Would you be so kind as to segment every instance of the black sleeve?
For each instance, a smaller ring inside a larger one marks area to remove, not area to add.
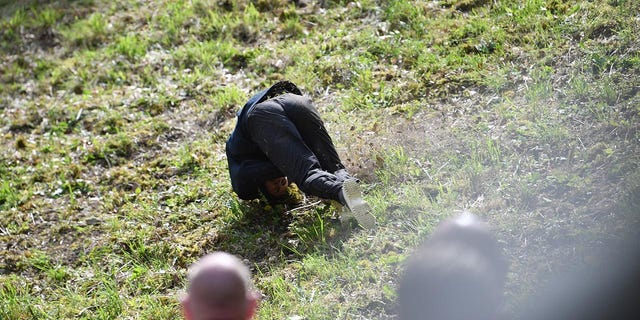
[[[229,169],[232,187],[234,191],[240,199],[247,200],[255,199],[260,197],[260,186],[267,180],[283,176],[285,175],[278,169],[267,159],[249,159],[238,161],[228,156]]]

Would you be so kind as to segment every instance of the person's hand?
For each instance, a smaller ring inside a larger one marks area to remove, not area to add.
[[[286,195],[288,186],[289,185],[287,177],[279,177],[272,179],[268,180],[264,183],[266,191],[272,196],[277,197],[281,197]]]

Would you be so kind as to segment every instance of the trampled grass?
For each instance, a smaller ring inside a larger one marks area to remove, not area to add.
[[[577,1],[297,1],[90,1],[0,3],[0,262],[0,319],[137,318],[174,319],[180,317],[178,298],[184,285],[187,266],[210,251],[223,250],[239,255],[252,266],[256,285],[263,295],[258,318],[359,319],[391,319],[396,316],[395,288],[404,260],[440,220],[464,210],[477,213],[492,223],[510,261],[507,312],[513,312],[548,272],[590,260],[601,242],[618,238],[638,224],[640,161],[638,124],[640,75],[638,3],[629,0],[599,2]],[[235,112],[252,93],[282,78],[296,82],[316,103],[348,169],[361,178],[380,227],[369,231],[338,221],[339,209],[328,203],[299,195],[298,203],[272,207],[260,201],[240,202],[230,189],[223,143],[233,127]]]

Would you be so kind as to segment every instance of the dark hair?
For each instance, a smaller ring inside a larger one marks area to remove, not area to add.
[[[268,202],[273,205],[278,204],[282,204],[286,202],[289,197],[288,192],[285,194],[281,196],[275,196],[269,193],[265,185],[266,180],[259,185],[259,189],[262,194],[267,201]]]

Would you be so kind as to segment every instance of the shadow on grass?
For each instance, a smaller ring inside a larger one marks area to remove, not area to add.
[[[264,201],[234,202],[236,206],[232,208],[235,218],[232,222],[219,231],[214,250],[223,250],[240,256],[259,268],[264,269],[285,261],[295,260],[309,253],[316,253],[331,254],[342,247],[342,243],[352,234],[353,228],[357,228],[353,223],[340,221],[336,207],[328,202],[314,199],[305,203],[277,205],[272,207]]]

